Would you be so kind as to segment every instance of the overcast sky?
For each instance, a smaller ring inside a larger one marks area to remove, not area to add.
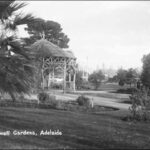
[[[71,50],[72,50],[80,63],[83,66],[88,63],[89,68],[94,69],[101,68],[104,63],[106,68],[112,67],[112,68],[116,69],[122,66],[122,67],[126,69],[132,67],[136,68],[142,66],[141,59],[144,54],[150,53],[150,1],[86,1],[32,1],[27,1],[28,4],[24,10],[32,13],[36,16],[48,20],[52,20],[57,22],[61,24],[64,33],[67,34],[70,39],[69,45]]]

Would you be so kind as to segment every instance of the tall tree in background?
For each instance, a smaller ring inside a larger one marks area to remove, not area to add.
[[[75,82],[76,86],[77,89],[81,89],[81,88],[83,85],[84,81],[82,77],[83,73],[83,71],[78,70],[76,73],[76,78]]]
[[[23,48],[22,43],[17,37],[18,26],[21,25],[26,24],[30,22],[31,23],[34,19],[31,14],[24,15],[18,11],[26,5],[25,3],[20,3],[16,2],[13,0],[10,1],[0,1],[0,53],[0,93],[9,93],[14,102],[16,100],[15,95],[18,94],[25,93],[29,93],[31,86],[32,81],[33,69],[31,65],[29,52],[27,49]]]
[[[27,24],[27,28],[24,29],[29,33],[30,37],[31,38],[26,38],[27,43],[28,45],[32,44],[36,41],[42,38],[46,39],[56,45],[62,48],[68,48],[68,45],[69,39],[62,31],[61,25],[59,23],[52,21],[47,20],[49,21],[47,21],[43,19],[40,18],[38,19],[33,23],[29,23]]]
[[[138,73],[136,69],[131,68],[127,70],[126,77],[126,83],[131,85],[129,86],[131,87],[132,84],[135,84],[136,82],[136,78],[138,77]]]
[[[100,85],[102,80],[105,79],[105,76],[101,70],[97,70],[99,71],[94,71],[93,73],[89,75],[89,80],[88,78],[89,82],[91,82],[93,84],[96,90],[98,89]]]
[[[119,85],[122,86],[125,84],[129,84],[131,88],[131,85],[136,83],[136,78],[140,77],[139,76],[139,74],[136,69],[130,68],[127,70],[121,68],[121,69],[118,70],[117,74],[117,78],[119,82]]]
[[[126,81],[126,77],[127,71],[121,68],[122,69],[119,69],[117,73],[117,77],[119,81],[119,85],[122,86],[124,85]]]
[[[150,88],[150,54],[146,55],[144,55],[142,59],[143,64],[143,68],[142,72],[141,77],[142,82],[145,86]]]

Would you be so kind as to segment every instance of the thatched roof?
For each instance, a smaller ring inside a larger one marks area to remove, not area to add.
[[[33,44],[32,44],[30,48],[33,50],[31,51],[37,52],[35,53],[39,56],[46,57],[58,57],[71,58],[75,59],[75,58],[74,54],[70,51],[65,51],[52,43],[44,39],[40,39],[42,40],[39,40]]]

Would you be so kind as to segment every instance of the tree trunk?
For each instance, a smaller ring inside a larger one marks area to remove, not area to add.
[[[66,91],[66,59],[64,62],[64,66],[63,70],[64,68],[63,73],[63,93],[67,92]]]

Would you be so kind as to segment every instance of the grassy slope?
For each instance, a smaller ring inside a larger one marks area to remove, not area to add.
[[[119,95],[119,93],[110,93],[113,91],[115,92],[120,89],[125,89],[130,87],[129,85],[125,85],[122,87],[117,84],[119,83],[102,83],[97,91],[97,94],[93,89],[93,93],[85,90],[85,92],[83,89],[84,93],[85,94],[91,96],[101,97],[108,98],[120,99],[122,103],[122,101],[127,101],[128,99],[129,98],[125,98],[128,96]],[[102,93],[98,91],[106,91],[109,93]],[[75,94],[81,94],[81,93],[77,91],[76,93],[72,93]],[[68,92],[71,93],[73,92]],[[92,91],[91,89],[90,91]]]
[[[124,86],[119,86],[118,83],[102,83],[99,88],[99,90],[108,91],[113,90],[117,91],[115,90],[121,89],[125,89],[130,87],[130,86],[125,84]]]
[[[92,148],[150,148],[150,127],[148,123],[143,124],[141,123],[136,123],[138,124],[126,122],[120,120],[120,115],[122,116],[125,112],[115,112],[111,113],[109,112],[95,115],[93,114],[87,115],[89,114],[77,113],[73,112],[61,111],[51,109],[47,110],[42,109],[20,108],[12,108],[0,107],[0,131],[13,130],[32,130],[38,132],[43,129],[52,130],[59,129],[64,134],[61,136],[12,136],[14,135],[8,136],[0,136],[0,148],[37,148],[79,148],[83,149]]]

